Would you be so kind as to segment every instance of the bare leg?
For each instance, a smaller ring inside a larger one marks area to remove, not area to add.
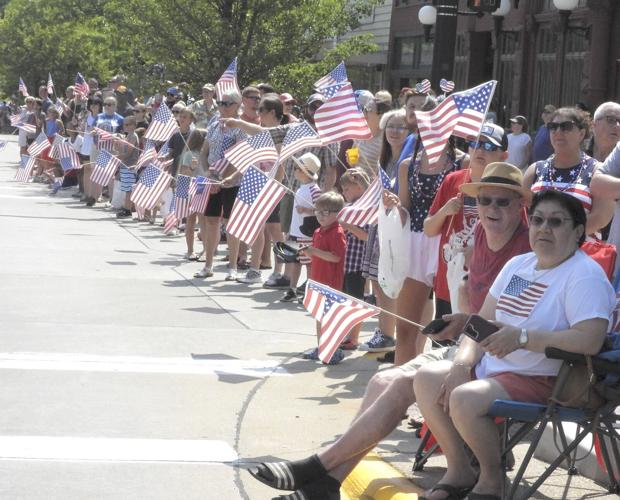
[[[264,231],[260,231],[255,241],[251,247],[251,255],[250,268],[256,270],[260,269],[261,260],[263,255],[263,249],[265,242],[265,238]]]
[[[237,263],[239,255],[240,247],[240,243],[239,239],[238,239],[227,232],[227,237],[229,257],[229,267],[232,271],[237,269]],[[244,246],[247,251],[247,245],[244,244]]]
[[[185,237],[187,249],[187,253],[191,256],[194,252],[194,231],[196,223],[197,214],[192,214],[187,216],[186,220],[185,233]]]
[[[397,300],[397,312],[401,316],[419,324],[421,323],[424,310],[429,299],[431,288],[421,282],[407,278],[404,283],[403,287]],[[397,319],[397,337],[395,351],[395,364],[400,365],[412,359],[419,354],[417,337],[420,335],[418,328],[409,323]]]
[[[396,300],[389,297],[382,290],[377,281],[372,280],[372,289],[377,301],[378,306],[385,310],[395,312],[396,308]],[[384,313],[380,313],[378,318],[379,320],[379,328],[383,334],[393,339],[395,335],[396,325],[396,319],[391,315]],[[367,282],[371,280],[367,280]]]
[[[217,217],[205,216],[205,223],[206,227],[203,231],[203,243],[205,247],[206,254],[205,261],[205,268],[212,269],[214,255],[220,240],[220,224],[221,218]]]
[[[267,223],[265,232],[266,238],[269,236],[269,241],[266,240],[265,244],[265,248],[270,252],[272,251],[271,243],[274,243],[284,241],[284,236],[281,229],[281,225],[278,221],[278,223]],[[273,273],[282,273],[283,267],[283,263],[274,257]]]
[[[297,285],[301,271],[301,265],[297,263],[287,263],[285,266],[285,273],[290,279],[290,288],[295,289]]]

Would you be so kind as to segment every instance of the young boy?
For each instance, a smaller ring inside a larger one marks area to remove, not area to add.
[[[309,276],[312,280],[330,287],[336,290],[342,290],[344,279],[344,270],[347,241],[344,231],[338,221],[338,215],[344,206],[344,199],[340,194],[333,191],[329,191],[319,196],[315,203],[316,208],[314,212],[319,222],[320,226],[314,233],[311,246],[303,248],[302,252],[305,256],[310,257],[312,262]],[[328,364],[332,365],[340,362],[344,357],[342,349],[337,349]],[[318,360],[318,347],[303,354],[304,359]],[[316,326],[318,344],[320,338],[320,325],[317,321]]]
[[[301,185],[295,193],[294,205],[288,241],[301,246],[309,245],[312,241],[311,236],[305,235],[301,230],[305,217],[314,216],[314,203],[320,194],[320,189],[316,183],[321,165],[319,160],[313,153],[306,153],[299,158],[291,157],[295,164],[294,171],[295,178]],[[310,256],[301,256],[299,263],[287,263],[285,267],[285,274],[290,280],[290,287],[280,300],[284,302],[292,302],[298,298],[296,289],[300,274],[302,265],[310,265]]]

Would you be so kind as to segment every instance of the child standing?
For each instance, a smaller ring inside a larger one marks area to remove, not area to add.
[[[304,234],[301,230],[305,217],[314,216],[314,203],[320,194],[320,190],[316,182],[321,165],[319,160],[313,153],[306,153],[299,158],[293,157],[295,178],[301,185],[295,193],[294,203],[289,236],[289,241],[295,245],[303,246],[311,244],[312,238]],[[290,287],[280,300],[284,302],[292,302],[298,298],[296,289],[300,274],[302,265],[310,266],[311,260],[309,256],[301,256],[299,263],[287,263],[285,267],[285,274],[290,280]]]
[[[138,136],[135,132],[137,123],[135,116],[129,116],[124,119],[123,125],[123,129],[126,135],[125,142],[120,142],[119,153],[119,158],[122,162],[120,169],[120,189],[124,194],[123,208],[118,211],[116,215],[118,219],[131,218],[132,215],[130,195],[137,180],[137,173],[134,168],[140,155],[139,142]]]
[[[344,206],[344,199],[340,194],[333,191],[329,191],[319,196],[315,202],[316,210],[314,211],[320,226],[314,233],[311,246],[305,248],[301,251],[305,256],[310,257],[312,262],[309,276],[312,280],[330,287],[336,290],[342,290],[344,279],[344,271],[347,242],[344,231],[338,220],[338,215]],[[328,364],[332,365],[337,364],[345,357],[343,351],[339,348],[334,353]],[[317,347],[303,354],[303,359],[319,360]],[[320,340],[320,323],[316,321],[317,345]]]

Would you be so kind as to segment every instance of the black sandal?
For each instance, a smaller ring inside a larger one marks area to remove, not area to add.
[[[294,462],[288,461],[265,463],[261,463],[256,466],[247,469],[252,476],[263,483],[275,489],[288,490],[294,491],[304,486],[325,476],[327,472],[316,454],[306,459]]]
[[[473,487],[474,486],[463,487],[459,487],[448,484],[438,483],[431,489],[431,493],[438,491],[444,491],[449,495],[440,500],[462,500],[466,498],[469,494]],[[421,496],[420,495],[419,500],[428,500],[427,497]],[[477,500],[483,500],[482,498]]]

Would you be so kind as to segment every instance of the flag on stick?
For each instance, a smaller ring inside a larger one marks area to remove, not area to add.
[[[54,88],[54,86],[51,75],[51,72],[48,73],[47,88],[47,93],[49,94],[53,94]]]
[[[231,92],[237,92],[240,96],[241,92],[237,80],[237,57],[235,57],[232,62],[224,72],[220,78],[215,84],[217,100],[222,100],[222,96]]]
[[[308,280],[304,300],[304,305],[308,311],[320,324],[320,334],[318,350],[319,359],[325,363],[329,362],[333,355],[347,335],[352,327],[369,318],[379,314],[379,310],[364,302],[312,280]]]
[[[250,246],[263,228],[266,220],[284,195],[285,190],[282,185],[251,165],[244,175],[227,226],[227,231]]]
[[[178,226],[180,220],[175,212],[175,196],[171,200],[168,214],[166,216],[164,219],[164,234],[168,234],[174,229]]]
[[[344,83],[348,81],[348,77],[346,71],[344,61],[343,61],[338,65],[326,75],[318,80],[314,83],[314,87],[319,90],[336,85]]]
[[[278,153],[275,147],[271,134],[267,131],[263,131],[244,140],[225,152],[225,158],[240,172],[245,173],[250,165],[262,162],[275,162],[278,158]]]
[[[145,132],[145,138],[154,141],[166,142],[174,133],[178,131],[178,125],[169,108],[163,103],[157,110],[153,117],[152,121]]]
[[[29,95],[27,88],[22,78],[20,77],[19,79],[18,90],[22,95],[24,97],[28,97]]]
[[[29,146],[27,150],[30,156],[38,157],[42,153],[49,147],[50,147],[50,143],[47,137],[43,131],[41,132],[30,146]]]
[[[361,197],[349,206],[344,207],[340,212],[338,217],[341,222],[361,227],[366,225],[375,223],[377,219],[380,201],[384,189],[390,189],[390,179],[381,167],[379,167],[379,174],[369,186]]]
[[[9,117],[11,125],[15,127],[23,123],[27,116],[26,111],[22,110],[18,113],[14,114]]]
[[[449,81],[443,78],[440,81],[440,89],[445,93],[449,93],[453,91],[455,87],[455,83],[453,81]]]
[[[204,214],[208,203],[212,183],[208,182],[208,179],[204,177],[197,177],[191,181],[189,189],[190,202],[189,211],[190,214],[198,213],[199,214]]]
[[[90,88],[84,77],[78,72],[75,79],[74,91],[79,97],[83,98],[87,98],[90,91]]]
[[[155,145],[152,141],[147,141],[144,149],[137,161],[135,167],[137,169],[147,165],[153,161],[157,158],[157,153]]]
[[[143,172],[131,195],[131,201],[147,210],[151,210],[159,201],[161,197],[172,181],[172,177],[155,166],[150,164]]]
[[[104,150],[99,151],[99,152],[91,174],[91,182],[103,186],[107,186],[114,176],[117,169],[121,164],[120,160],[109,152]]]
[[[302,149],[310,147],[321,146],[322,143],[318,133],[305,121],[299,124],[291,126],[288,130],[283,140],[280,152],[280,157],[279,161],[282,162]]]
[[[431,89],[431,83],[428,79],[424,79],[423,81],[416,84],[415,87],[416,92],[417,92],[421,94],[428,94],[428,93]]]
[[[32,134],[36,132],[36,127],[33,125],[24,123],[20,123],[14,126],[17,126],[15,127],[22,130],[28,134]]]
[[[193,178],[189,176],[178,174],[176,181],[176,185],[174,197],[174,210],[179,220],[183,219],[189,214],[190,192],[190,188]]]
[[[31,156],[26,155],[22,155],[20,164],[18,168],[14,179],[21,182],[28,182],[32,171],[36,164],[36,158]]]

